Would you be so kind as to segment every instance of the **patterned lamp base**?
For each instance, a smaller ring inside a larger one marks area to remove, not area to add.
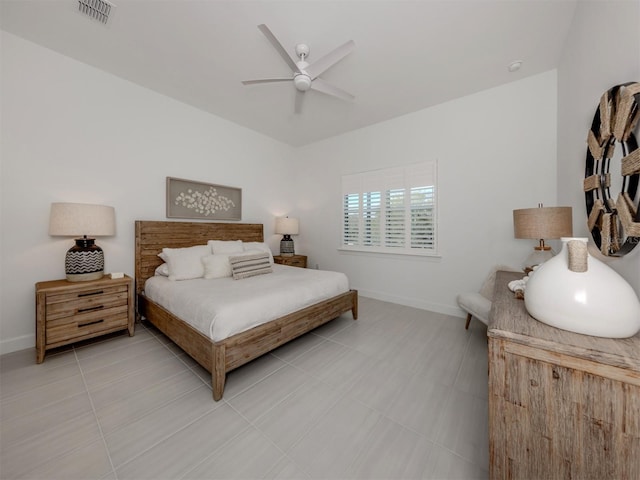
[[[95,244],[95,239],[82,238],[75,240],[76,244],[72,248],[67,251],[65,263],[66,279],[71,282],[77,282],[101,279],[104,275],[104,257],[102,249]]]
[[[285,234],[282,239],[280,243],[280,256],[294,256],[294,243],[289,234]]]

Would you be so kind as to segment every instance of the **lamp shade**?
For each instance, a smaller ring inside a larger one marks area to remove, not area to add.
[[[276,218],[275,234],[292,235],[297,235],[299,232],[299,223],[297,218],[282,217]]]
[[[102,278],[104,274],[104,255],[102,249],[96,245],[94,238],[87,238],[98,236],[111,236],[115,234],[115,212],[113,207],[101,205],[70,203],[52,203],[50,212],[49,235],[54,236],[72,236],[84,238],[76,238],[74,246],[66,252],[65,269],[67,280],[73,282],[96,280]]]
[[[573,235],[572,226],[572,211],[571,207],[541,207],[537,208],[532,208],[513,210],[514,237],[520,239],[557,239],[563,237],[570,237]]]
[[[54,236],[111,236],[115,234],[115,212],[113,207],[101,205],[70,203],[52,203],[51,206],[49,228],[49,235]]]

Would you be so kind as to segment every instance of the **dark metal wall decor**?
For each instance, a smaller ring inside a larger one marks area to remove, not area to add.
[[[640,190],[638,186],[640,178],[640,151],[638,145],[636,128],[640,117],[640,82],[630,82],[615,86],[604,93],[596,110],[591,127],[588,133],[584,187],[588,227],[596,244],[605,256],[622,256],[631,251],[640,241]]]

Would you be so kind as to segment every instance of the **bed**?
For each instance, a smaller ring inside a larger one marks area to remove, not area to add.
[[[350,290],[223,339],[214,341],[210,337],[148,298],[143,291],[147,280],[155,275],[155,269],[163,263],[158,254],[165,248],[181,248],[206,244],[210,240],[241,240],[245,242],[263,242],[263,224],[212,223],[161,221],[135,221],[135,274],[137,319],[144,317],[180,347],[212,375],[213,400],[217,401],[222,398],[227,373],[303,334],[351,310],[354,321],[358,314],[358,291]]]

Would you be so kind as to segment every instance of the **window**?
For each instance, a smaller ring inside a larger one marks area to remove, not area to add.
[[[347,250],[423,255],[436,255],[436,162],[427,162],[421,164],[342,176],[342,201],[343,219],[341,248]]]

